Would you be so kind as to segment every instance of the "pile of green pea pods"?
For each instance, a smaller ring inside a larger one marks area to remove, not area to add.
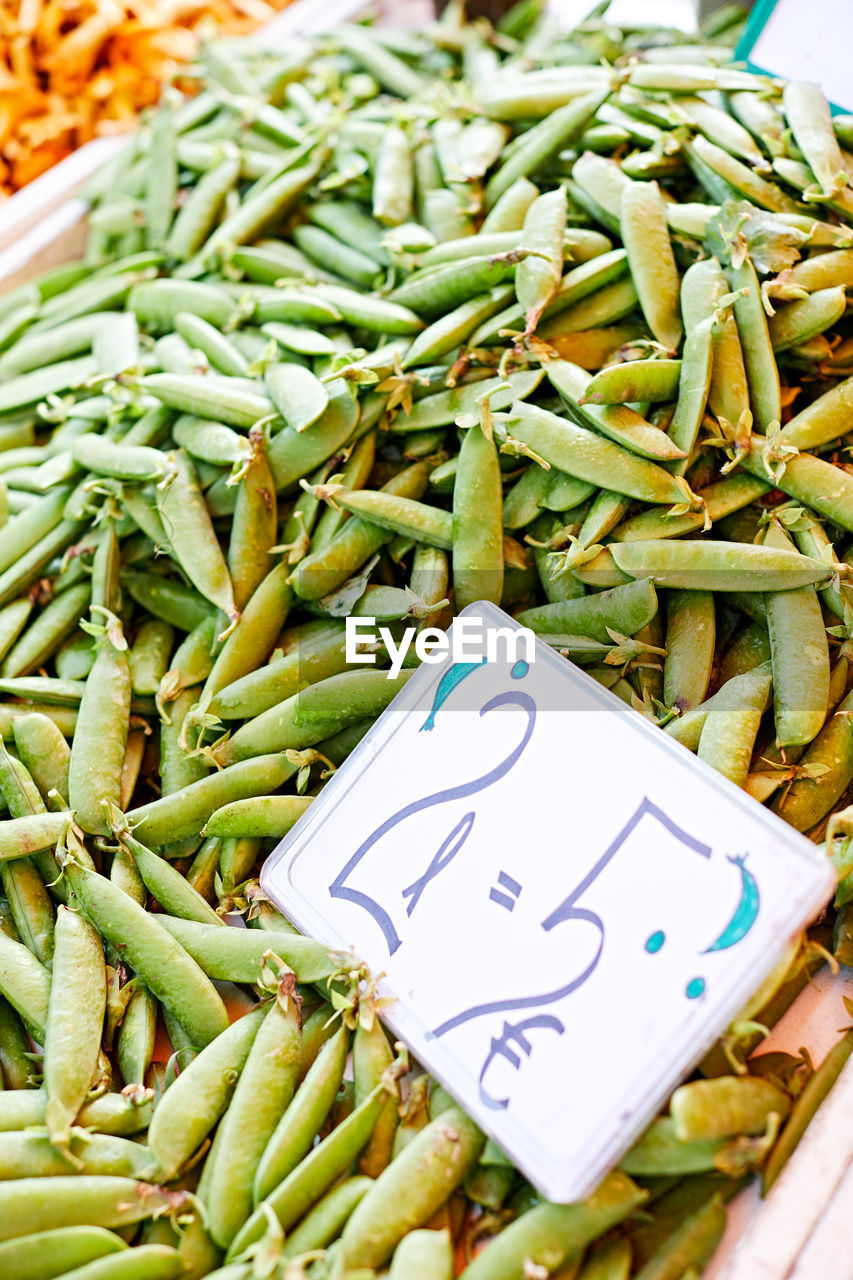
[[[0,298],[0,797],[0,1275],[5,1280],[156,1280],[171,1277],[466,1280],[677,1280],[700,1274],[725,1229],[727,1201],[757,1172],[771,1185],[853,1049],[849,1031],[823,1062],[754,1050],[828,956],[852,962],[853,605],[845,556],[853,533],[853,338],[846,301],[853,259],[853,120],[834,118],[813,86],[776,82],[729,65],[740,14],[728,8],[695,41],[653,28],[615,29],[600,8],[567,37],[525,0],[494,30],[455,11],[416,34],[353,26],[275,52],[229,41],[205,49],[194,98],[164,103],[132,145],[91,182],[87,255]],[[834,911],[796,942],[695,1075],[585,1203],[545,1203],[448,1097],[389,1043],[359,964],[295,933],[258,891],[257,870],[412,672],[346,666],[344,618],[443,628],[468,602],[498,602],[639,712],[828,850],[840,877]]]

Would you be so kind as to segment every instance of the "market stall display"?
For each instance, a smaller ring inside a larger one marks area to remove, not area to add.
[[[221,44],[202,62],[203,92],[176,109],[166,103],[145,132],[92,181],[87,255],[19,287],[0,302],[0,458],[8,517],[0,532],[0,788],[9,816],[0,823],[0,1067],[0,1266],[3,1275],[207,1275],[294,1274],[369,1277],[390,1263],[392,1277],[678,1276],[703,1269],[725,1228],[725,1204],[756,1170],[772,1185],[853,1048],[849,1032],[816,1071],[806,1058],[752,1053],[828,955],[850,960],[851,610],[844,548],[853,530],[853,483],[844,460],[851,369],[845,291],[851,281],[850,133],[808,85],[782,84],[728,66],[728,44],[674,45],[658,33],[618,31],[595,18],[562,41],[524,5],[495,33],[448,15],[428,31],[403,33],[352,26],[278,52]],[[257,893],[256,864],[294,823],[408,676],[347,669],[344,617],[437,625],[480,598],[499,603],[662,729],[826,848],[840,874],[834,914],[800,940],[669,1108],[583,1206],[543,1204],[442,1091],[395,1059],[357,965],[294,933]],[[245,913],[249,929],[223,928],[228,913]]]

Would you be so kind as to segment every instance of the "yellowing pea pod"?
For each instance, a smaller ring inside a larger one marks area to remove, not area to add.
[[[782,105],[790,127],[799,148],[817,180],[819,188],[818,196],[831,199],[849,184],[849,178],[837,140],[833,131],[829,107],[825,96],[817,84],[792,81],[785,85],[782,96]]]
[[[765,664],[742,676],[733,678],[718,694],[710,707],[705,704],[706,709],[696,750],[699,758],[716,769],[736,785],[745,788],[749,772],[749,767],[762,716],[768,705],[772,684],[772,675]]]
[[[67,1148],[71,1138],[71,1128],[86,1098],[97,1071],[107,992],[102,944],[97,932],[81,914],[60,905],[57,917],[53,971],[45,1040],[44,1073],[47,1098],[45,1117],[52,1144]]]
[[[535,1263],[544,1262],[551,1269],[572,1257],[642,1205],[648,1193],[637,1187],[626,1174],[616,1171],[607,1176],[592,1195],[576,1205],[559,1205],[543,1202],[521,1214],[516,1220],[494,1237],[462,1273],[464,1280],[503,1280],[504,1276],[521,1274],[527,1258]],[[346,1228],[343,1242],[346,1248]]]
[[[553,297],[561,279],[563,262],[563,243],[566,224],[567,203],[565,189],[545,193],[534,200],[526,214],[522,233],[524,246],[530,253],[517,266],[515,276],[516,296],[525,316],[525,331],[528,335],[534,332],[544,309]]]
[[[126,749],[130,718],[131,684],[130,670],[125,644],[118,621],[114,619],[108,623],[106,634],[100,640],[94,664],[87,679],[80,705],[80,713],[72,742],[68,780],[68,800],[82,829],[95,834],[108,834],[104,802],[117,804],[120,798],[121,774]]]
[[[474,424],[468,428],[462,443],[453,494],[452,545],[452,572],[455,608],[458,613],[469,604],[483,600],[499,604],[503,593],[504,567],[502,532],[502,482],[496,446],[484,425]]]
[[[825,581],[831,574],[826,564],[786,548],[764,545],[735,544],[716,541],[657,540],[631,542],[612,542],[607,549],[618,568],[634,577],[649,577],[664,587],[728,592],[739,591],[786,592]]]
[[[722,1076],[711,1079],[693,1081],[678,1088],[670,1099],[670,1112],[677,1137],[683,1141],[705,1141],[741,1135],[764,1134],[771,1116],[775,1114],[781,1123],[787,1117],[791,1104],[789,1096],[770,1080],[747,1076]]]
[[[680,283],[672,249],[663,201],[657,183],[632,183],[622,191],[620,210],[620,226],[632,276],[644,315],[656,339],[668,350],[677,350],[683,333],[679,304]]]
[[[579,404],[624,404],[632,402],[671,401],[677,398],[682,365],[680,360],[670,359],[645,359],[641,360],[630,360],[608,366],[593,377],[579,400]]]
[[[285,835],[305,813],[312,801],[312,796],[259,796],[253,798],[235,801],[215,811],[202,829],[202,835],[226,838],[272,838],[279,839]]]
[[[774,351],[779,352],[804,344],[832,327],[844,316],[846,309],[846,295],[844,286],[839,285],[831,288],[816,290],[806,298],[780,305],[769,321],[769,331]]]
[[[538,406],[516,402],[502,425],[508,436],[519,440],[551,465],[589,483],[653,503],[699,505],[683,480],[673,476],[656,463],[629,452],[618,444]]]
[[[482,1151],[485,1139],[470,1119],[456,1107],[451,1107],[416,1135],[380,1176],[348,1220],[341,1238],[341,1248],[347,1267],[380,1266],[386,1262],[405,1235],[413,1229],[425,1225],[441,1207],[474,1166]]]
[[[237,1020],[206,1046],[183,1071],[158,1104],[148,1132],[148,1144],[167,1177],[172,1177],[199,1147],[225,1110],[266,1012],[266,1007],[257,1007]]]
[[[768,591],[765,598],[767,624],[770,643],[774,691],[774,713],[777,742],[780,747],[801,745],[813,741],[823,725],[828,707],[830,668],[828,641],[820,603],[814,586],[803,584],[792,590]],[[770,549],[791,552],[794,544],[778,520],[766,526],[763,547]]]
[[[853,780],[853,695],[848,694],[828,718],[801,758],[801,774],[773,798],[772,809],[798,830],[807,831],[823,819],[839,801]]]
[[[590,382],[584,370],[564,360],[549,360],[545,366],[547,378],[565,401],[570,417],[580,425],[597,431],[640,456],[659,462],[682,460],[685,454],[663,431],[648,422],[635,410],[624,404],[599,404],[588,397]]]

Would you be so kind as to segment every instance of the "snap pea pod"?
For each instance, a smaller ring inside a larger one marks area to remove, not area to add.
[[[209,1044],[227,1025],[227,1016],[220,997],[201,970],[178,943],[174,941],[146,911],[105,878],[69,859],[65,866],[65,874],[92,922],[104,938],[124,957],[146,985],[200,1045]]]
[[[179,1212],[188,1202],[188,1193],[169,1190],[125,1177],[85,1175],[33,1179],[25,1178],[0,1184],[0,1205],[2,1209],[0,1236],[3,1242],[44,1231],[47,1220],[54,1230],[86,1224],[96,1217],[100,1226],[113,1229],[134,1224],[162,1213]]]
[[[641,1205],[647,1196],[626,1175],[617,1171],[609,1175],[590,1197],[576,1205],[556,1205],[544,1202],[522,1214],[514,1223],[493,1240],[463,1272],[467,1280],[500,1280],[519,1273],[527,1257],[537,1263],[540,1257],[548,1260],[549,1270],[554,1260],[560,1259],[558,1264],[586,1246]]]
[[[482,1150],[484,1139],[466,1115],[452,1106],[418,1134],[380,1176],[349,1219],[341,1237],[341,1249],[348,1267],[382,1265],[408,1231],[425,1224],[444,1203],[474,1165]]]
[[[98,1259],[125,1251],[128,1246],[113,1232],[101,1227],[91,1226],[74,1226],[39,1232],[0,1244],[0,1264],[10,1280],[48,1280]]]

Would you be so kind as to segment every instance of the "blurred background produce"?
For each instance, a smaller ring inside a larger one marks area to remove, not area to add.
[[[128,130],[134,125],[137,113],[157,102],[163,84],[177,77],[181,66],[191,60],[200,40],[220,32],[249,32],[273,17],[287,0],[106,0],[22,0],[0,4],[0,192],[8,195],[40,175],[79,146],[97,136]]]

